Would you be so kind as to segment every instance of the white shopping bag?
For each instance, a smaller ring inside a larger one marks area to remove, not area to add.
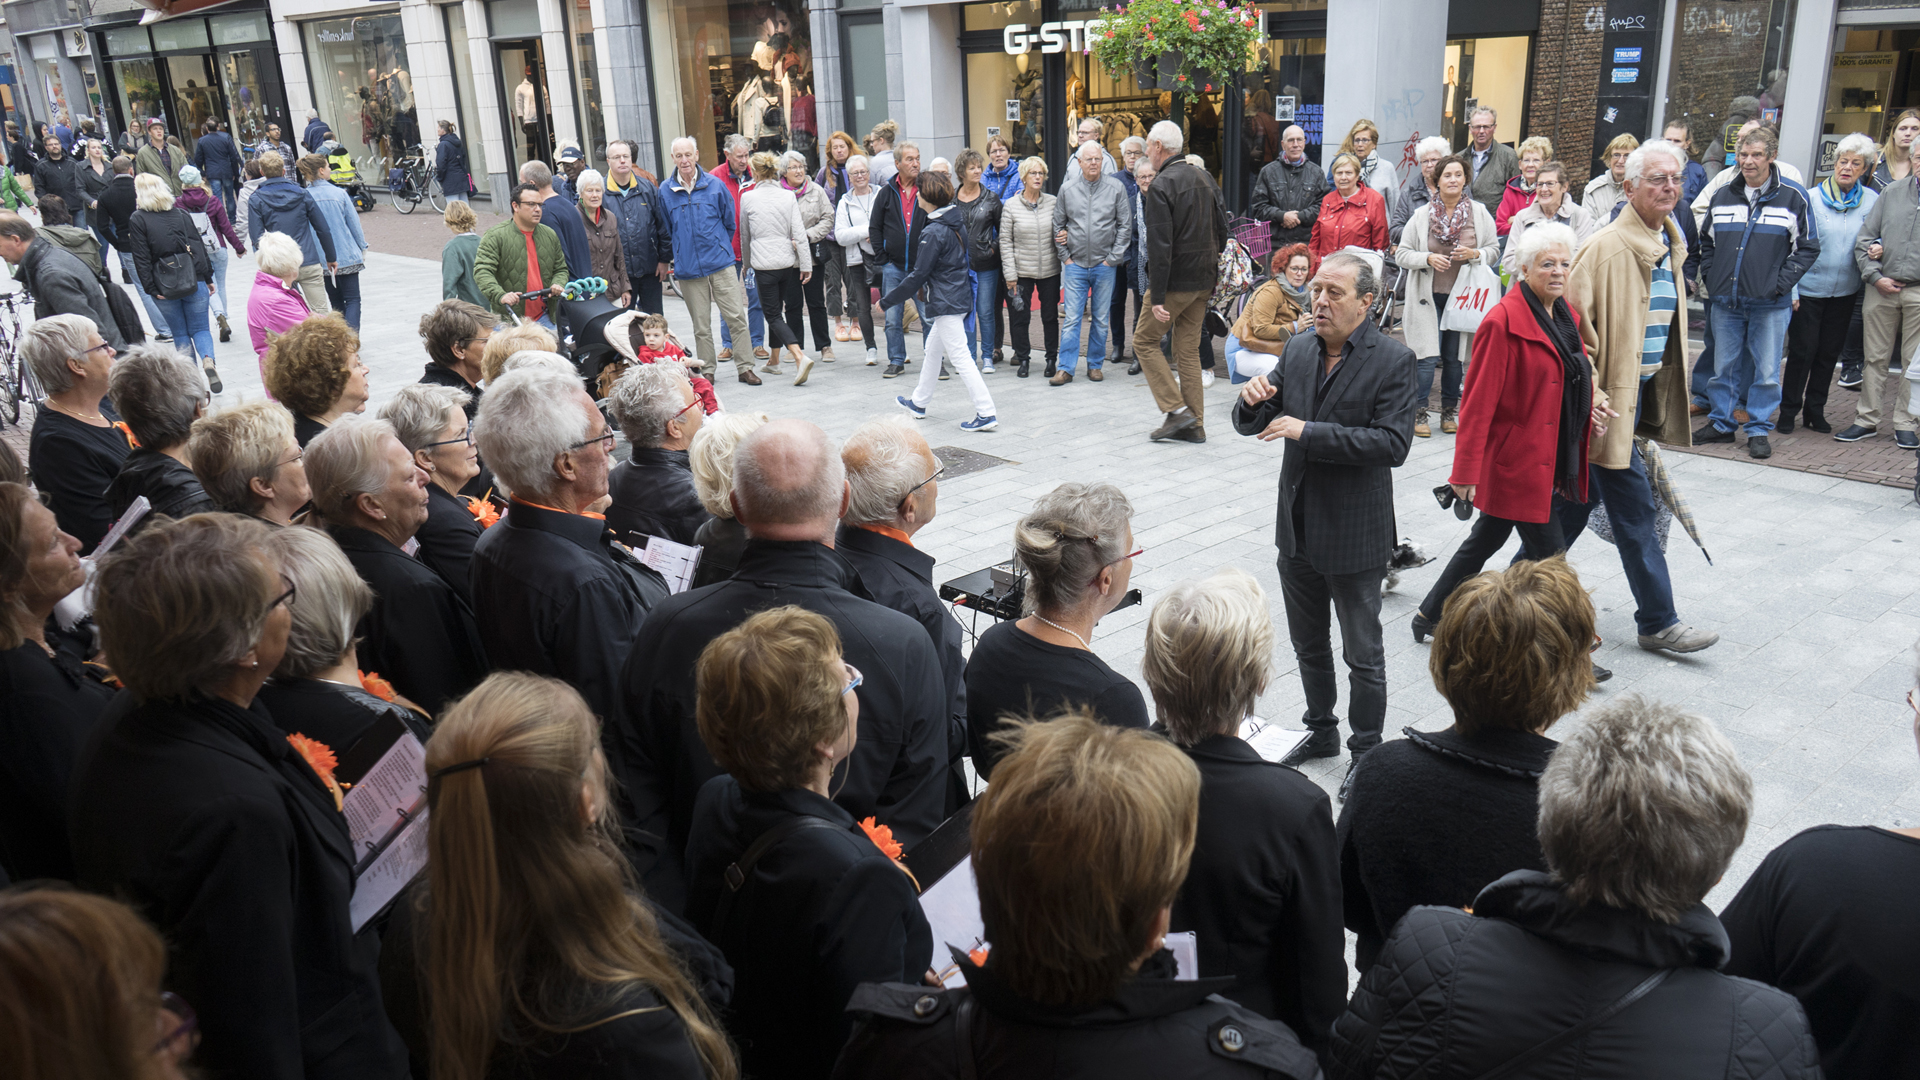
[[[1441,318],[1440,328],[1444,331],[1476,332],[1483,318],[1500,297],[1499,281],[1494,272],[1484,263],[1472,263],[1462,268]]]

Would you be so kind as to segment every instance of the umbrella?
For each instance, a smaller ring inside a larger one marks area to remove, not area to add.
[[[1670,522],[1677,518],[1711,565],[1711,557],[1704,545],[1699,530],[1686,501],[1674,484],[1655,443],[1645,437],[1636,437],[1635,441],[1645,464],[1656,510],[1655,532],[1660,551],[1665,552]],[[1607,543],[1615,543],[1611,521],[1604,502],[1597,502],[1588,521],[1588,529]]]

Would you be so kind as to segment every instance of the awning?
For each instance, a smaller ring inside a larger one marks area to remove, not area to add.
[[[180,16],[203,13],[211,9],[223,7],[238,1],[236,0],[141,0],[142,5],[148,8],[139,21],[139,25],[148,25]]]

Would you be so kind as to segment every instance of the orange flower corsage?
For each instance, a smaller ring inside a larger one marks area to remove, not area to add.
[[[339,766],[335,754],[325,744],[295,732],[286,737],[289,743],[327,787],[333,798],[337,811],[343,807],[343,792],[334,777],[334,770]]]
[[[467,504],[467,508],[483,529],[489,528],[499,520],[501,510],[489,500],[470,497],[463,497]]]
[[[904,847],[894,839],[890,826],[878,824],[872,816],[859,821],[859,825],[876,847],[899,867],[913,882],[916,892],[921,891],[917,880],[903,862]]]
[[[361,671],[357,673],[363,690],[387,702],[394,702],[396,695],[394,688],[390,682],[378,674]]]
[[[989,953],[989,946],[983,945],[968,951],[968,959],[977,967],[984,967]]]

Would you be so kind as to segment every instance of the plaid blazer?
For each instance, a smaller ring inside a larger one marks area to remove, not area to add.
[[[1282,557],[1302,556],[1321,574],[1345,574],[1385,567],[1396,542],[1391,469],[1406,461],[1414,424],[1416,358],[1410,349],[1382,333],[1371,321],[1364,321],[1349,339],[1349,352],[1321,391],[1322,346],[1316,333],[1292,336],[1277,365],[1278,394],[1254,407],[1236,400],[1232,421],[1241,435],[1256,435],[1278,416],[1294,416],[1309,421],[1300,440],[1286,440],[1278,493],[1276,543]],[[1304,499],[1304,536],[1296,536],[1292,510],[1297,499]]]

